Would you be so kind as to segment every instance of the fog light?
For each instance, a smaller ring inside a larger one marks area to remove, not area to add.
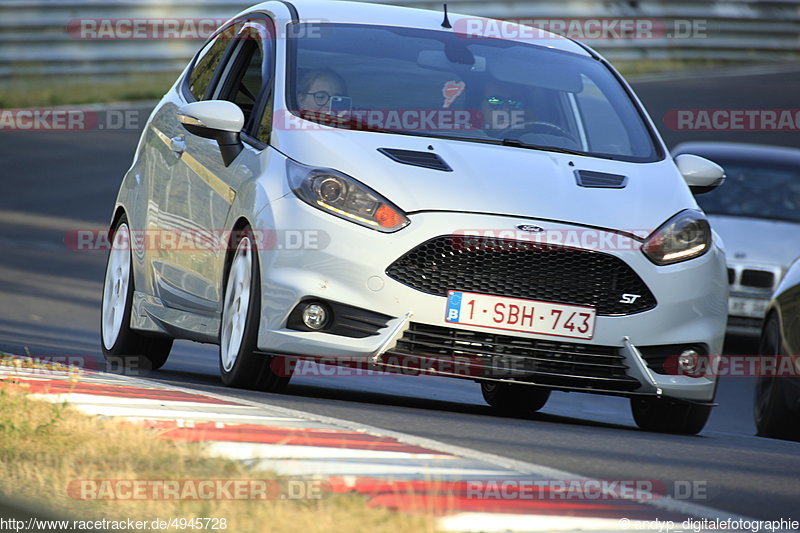
[[[687,349],[684,349],[680,354],[678,358],[678,368],[683,371],[691,372],[696,368],[700,354],[697,350],[691,348]]]
[[[328,312],[324,305],[313,303],[305,306],[302,313],[302,320],[305,326],[313,330],[320,330],[324,328],[328,320]]]

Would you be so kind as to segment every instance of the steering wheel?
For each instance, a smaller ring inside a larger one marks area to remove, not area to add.
[[[574,142],[573,136],[568,132],[559,126],[550,122],[540,121],[527,121],[523,123],[511,126],[497,133],[496,136],[500,138],[507,138],[509,134],[516,133],[511,138],[515,139],[519,138],[522,134],[529,133],[535,133],[535,129],[544,129],[550,131],[538,132],[558,136],[565,137]]]

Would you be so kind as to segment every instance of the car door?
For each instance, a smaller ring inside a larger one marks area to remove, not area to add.
[[[162,233],[157,289],[162,302],[169,307],[212,317],[219,312],[221,303],[221,270],[227,245],[226,220],[237,191],[242,184],[253,176],[252,171],[237,158],[228,167],[224,163],[216,141],[199,137],[184,130],[179,126],[178,139],[180,162],[175,168],[169,183],[164,189],[159,214],[159,223]],[[215,99],[232,101],[242,108],[245,118],[244,134],[256,130],[263,104],[263,95],[274,61],[272,57],[272,25],[268,18],[258,18],[245,21],[239,25],[223,55],[212,77],[203,99]],[[186,102],[192,101],[191,95],[186,95]]]

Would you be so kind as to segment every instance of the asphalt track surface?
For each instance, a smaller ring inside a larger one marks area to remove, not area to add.
[[[724,378],[720,384],[717,406],[705,430],[698,436],[670,436],[636,430],[625,399],[555,392],[544,410],[521,419],[496,416],[483,401],[476,383],[429,377],[386,376],[382,377],[297,376],[281,395],[226,389],[218,382],[216,347],[179,341],[164,368],[148,378],[202,390],[222,392],[252,400],[360,422],[598,478],[697,481],[708,490],[706,496],[692,501],[729,512],[765,519],[800,518],[800,444],[755,437],[752,416],[753,381],[749,378]],[[129,163],[148,109],[137,107],[138,122],[128,129],[69,132],[0,132],[0,351],[45,355],[77,355],[99,359],[99,312],[105,253],[71,251],[64,246],[64,235],[68,230],[105,227],[120,180]],[[796,107],[800,67],[780,72],[723,73],[639,83],[634,86],[671,146],[683,140],[719,139],[800,146],[799,133],[677,132],[664,128],[661,119],[669,110],[706,108],[767,109]],[[746,339],[730,339],[726,353],[753,353],[756,347]]]

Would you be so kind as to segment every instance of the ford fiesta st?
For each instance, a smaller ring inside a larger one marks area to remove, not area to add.
[[[672,159],[642,106],[623,79],[601,56],[582,44],[540,30],[474,17],[359,3],[271,1],[254,6],[230,20],[210,38],[153,111],[119,191],[110,228],[113,244],[105,276],[101,325],[103,353],[157,368],[166,361],[174,338],[219,344],[219,369],[225,385],[277,391],[287,384],[292,368],[283,362],[311,356],[342,364],[364,363],[386,371],[409,369],[478,381],[488,403],[502,410],[521,411],[541,409],[552,390],[629,396],[636,423],[648,430],[695,433],[705,425],[715,394],[715,378],[692,372],[700,359],[719,352],[724,334],[728,299],[724,252],[691,193],[716,187],[725,179],[721,167],[689,153]]]

